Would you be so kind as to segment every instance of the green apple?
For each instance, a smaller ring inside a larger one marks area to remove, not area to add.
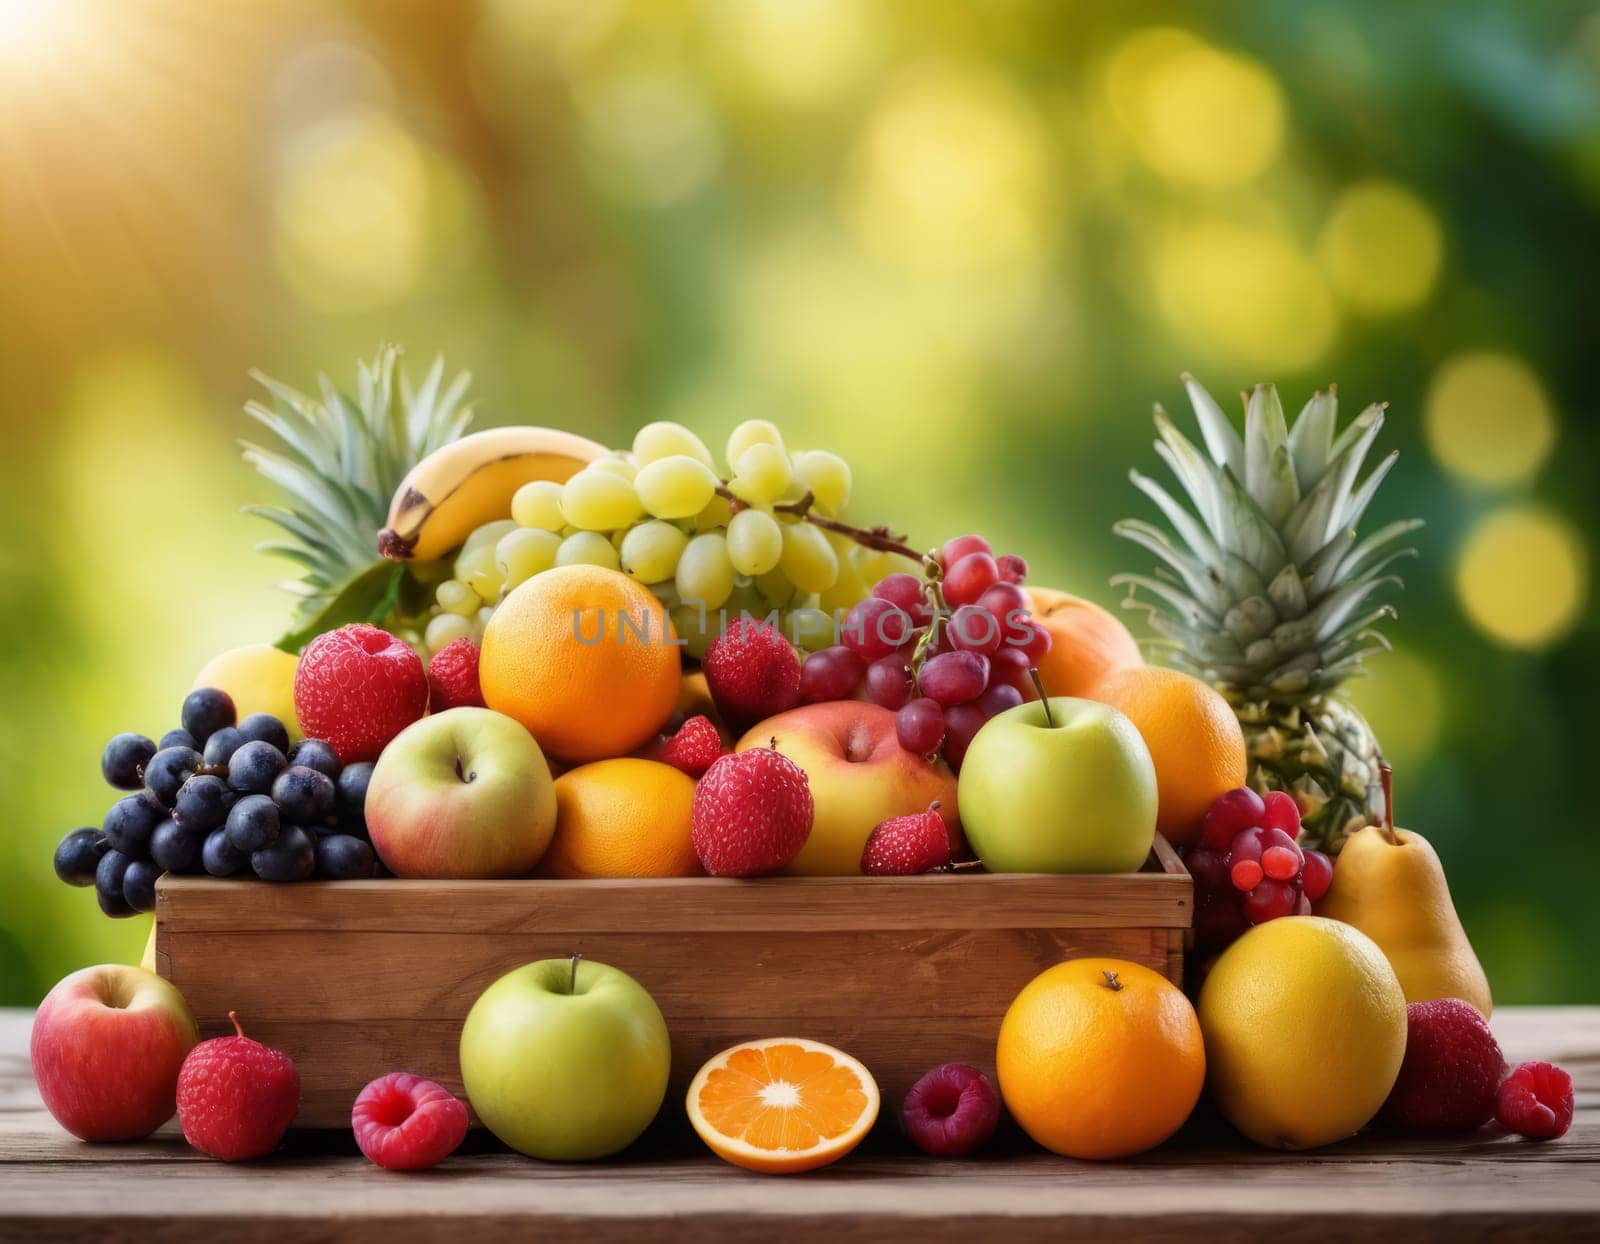
[[[1062,697],[1022,704],[1000,713],[981,727],[965,754],[959,778],[959,815],[971,847],[991,872],[1101,873],[1138,871],[1153,845],[1158,805],[1156,775],[1150,754],[1134,723],[1112,707],[1089,700]]]
[[[574,958],[531,962],[501,977],[477,999],[466,1018],[460,1042],[460,1063],[466,1094],[480,1121],[503,1142],[528,1156],[551,1161],[583,1161],[611,1155],[633,1142],[655,1117],[665,1095],[670,1067],[670,1042],[665,1022],[650,993],[621,969]]]
[[[526,876],[538,863],[552,839],[556,816],[554,785],[546,759],[530,733],[514,719],[484,708],[462,707],[422,718],[406,728],[385,747],[372,773],[365,804],[365,817],[373,846],[387,868],[401,878],[490,878]]]

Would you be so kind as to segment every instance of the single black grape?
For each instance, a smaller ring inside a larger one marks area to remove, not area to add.
[[[226,820],[233,798],[227,784],[216,775],[198,774],[189,779],[179,791],[173,807],[173,819],[187,832],[200,834],[218,827]]]
[[[316,870],[320,876],[334,880],[353,880],[373,877],[376,870],[376,857],[370,844],[355,836],[334,833],[317,838],[315,845]]]
[[[144,784],[143,768],[158,751],[155,742],[142,734],[127,732],[116,735],[107,743],[101,758],[101,768],[104,779],[113,787],[126,790],[137,790]]]
[[[280,827],[279,809],[269,795],[252,794],[241,797],[228,814],[226,830],[230,844],[241,853],[253,852],[271,844],[277,839]]]
[[[247,740],[237,727],[228,726],[215,731],[207,740],[202,753],[204,764],[208,768],[226,765],[235,751]]]
[[[100,830],[92,826],[71,830],[59,843],[53,857],[54,870],[58,878],[67,884],[82,887],[94,884],[96,871],[100,859],[109,849],[109,844]]]
[[[119,800],[109,809],[103,823],[103,831],[110,846],[122,854],[134,857],[141,857],[146,854],[151,834],[157,823],[164,819],[165,813],[153,797],[143,791]]]
[[[149,860],[136,860],[129,863],[123,875],[123,897],[128,906],[137,912],[153,912],[155,905],[155,885],[164,870]]]
[[[203,763],[201,754],[191,747],[172,747],[159,750],[145,768],[145,786],[165,808],[172,807],[179,790]]]
[[[180,727],[169,731],[163,735],[158,744],[158,750],[164,750],[170,747],[184,747],[199,752],[200,744],[190,732]]]
[[[297,742],[288,752],[288,764],[308,767],[335,779],[340,776],[341,768],[338,756],[330,744],[320,739],[308,738]]]
[[[191,871],[199,859],[203,836],[189,833],[170,818],[158,824],[150,835],[150,858],[165,871],[179,874]]]
[[[285,819],[302,824],[320,823],[333,814],[336,803],[336,788],[332,779],[325,774],[305,766],[295,765],[284,770],[276,779],[272,788],[272,797]]]
[[[203,745],[216,730],[236,725],[236,711],[232,698],[224,691],[214,688],[203,688],[191,692],[183,703],[181,713],[181,726]]]
[[[283,772],[287,764],[284,754],[270,743],[258,740],[245,743],[231,757],[228,767],[228,784],[239,793],[269,793],[279,774]]]
[[[245,741],[264,741],[270,743],[281,751],[288,752],[290,747],[288,730],[280,719],[270,713],[258,712],[247,716],[239,722],[237,728]]]
[[[340,809],[345,812],[362,813],[372,773],[375,767],[374,762],[358,762],[345,767],[338,776],[337,785]]]
[[[205,872],[216,877],[224,877],[234,875],[245,867],[248,857],[234,848],[229,841],[224,829],[216,829],[206,836],[202,849],[202,862]]]
[[[108,916],[119,918],[132,915],[134,910],[127,904],[123,894],[123,884],[126,872],[132,861],[128,855],[113,849],[101,856],[95,875],[95,890],[101,910]]]
[[[270,846],[256,851],[250,857],[251,866],[259,879],[271,882],[291,882],[307,879],[315,869],[315,848],[312,836],[299,826],[290,825],[283,827],[276,842]]]

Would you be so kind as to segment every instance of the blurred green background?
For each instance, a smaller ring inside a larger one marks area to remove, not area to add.
[[[155,0],[0,0],[0,567],[5,829],[0,834],[0,1003],[30,1003],[72,967],[138,956],[149,921],[111,922],[49,872],[53,842],[110,806],[95,766],[103,739],[123,728],[163,733],[198,667],[217,650],[279,634],[290,606],[271,584],[291,570],[251,552],[268,531],[236,508],[267,493],[236,457],[252,366],[307,389],[322,370],[346,386],[380,340],[405,344],[414,374],[437,353],[473,372],[481,422],[547,422],[620,445],[648,418],[679,417],[716,444],[741,417],[777,418],[793,446],[835,448],[856,468],[855,517],[889,522],[924,544],[973,528],[1029,558],[1034,580],[1116,603],[1107,578],[1149,560],[1109,534],[1116,517],[1149,513],[1126,471],[1153,470],[1151,402],[1188,415],[1177,376],[1188,368],[1220,396],[1274,378],[1289,409],[1336,379],[1350,414],[1374,398],[1392,403],[1383,443],[1403,456],[1367,522],[1427,518],[1386,655],[1356,691],[1396,767],[1399,819],[1434,840],[1499,1001],[1600,1000],[1600,942],[1592,909],[1600,852],[1583,783],[1599,741],[1600,663],[1591,591],[1599,461],[1592,381],[1600,204],[1600,8],[1562,3],[1116,4],[838,0],[503,0],[324,4]]]

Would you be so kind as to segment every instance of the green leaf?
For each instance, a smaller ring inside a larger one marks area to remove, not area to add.
[[[356,574],[341,587],[321,610],[298,627],[281,636],[275,646],[296,655],[317,635],[353,623],[382,623],[394,612],[407,572],[405,566],[380,559]]]

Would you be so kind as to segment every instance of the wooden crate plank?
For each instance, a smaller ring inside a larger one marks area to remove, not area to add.
[[[573,953],[620,968],[641,981],[667,1015],[773,1013],[773,999],[806,1016],[841,1017],[869,1013],[910,1019],[936,1010],[955,1015],[998,1015],[1027,981],[1053,963],[1088,954],[1135,960],[1164,972],[1170,970],[1166,933],[1142,929],[1107,930],[934,930],[891,932],[821,932],[802,935],[685,932],[663,935],[574,932],[487,937],[469,934],[301,933],[182,933],[168,938],[167,971],[202,1019],[221,1023],[229,1009],[284,1021],[396,1019],[430,1015],[463,1017],[474,1001],[498,976],[526,962]]]
[[[1096,876],[996,875],[930,875],[908,878],[807,878],[550,881],[376,881],[352,883],[309,882],[286,887],[246,881],[166,876],[158,886],[157,917],[165,929],[234,931],[323,930],[524,934],[583,928],[595,932],[669,932],[688,927],[709,931],[760,930],[798,932],[833,929],[1189,927],[1193,886],[1186,874],[1149,872]]]

